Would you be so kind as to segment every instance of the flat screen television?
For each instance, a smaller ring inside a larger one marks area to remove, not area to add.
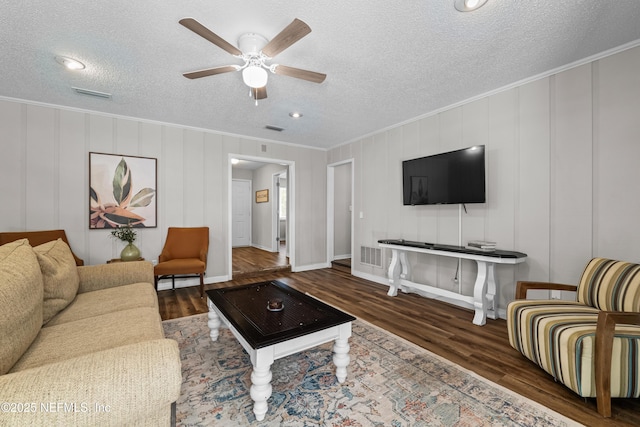
[[[486,202],[485,185],[485,145],[479,145],[464,149],[403,161],[402,165],[403,175],[403,205],[411,205],[455,204],[480,203]]]

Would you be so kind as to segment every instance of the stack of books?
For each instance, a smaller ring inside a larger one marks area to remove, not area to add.
[[[468,243],[468,247],[478,250],[489,252],[495,251],[496,249],[496,243],[494,242],[482,241],[476,240],[474,241],[469,241]]]

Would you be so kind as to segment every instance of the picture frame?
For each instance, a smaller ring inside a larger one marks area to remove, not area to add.
[[[122,227],[145,228],[157,228],[157,159],[155,158],[93,152],[89,152],[89,229],[113,229]]]
[[[256,195],[255,197],[256,203],[264,203],[269,201],[269,189],[266,189],[262,190],[256,191]]]

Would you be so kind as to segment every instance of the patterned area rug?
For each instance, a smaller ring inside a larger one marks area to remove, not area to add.
[[[333,426],[475,426],[573,426],[580,425],[536,403],[487,380],[413,344],[361,320],[354,321],[349,354],[351,358],[346,381],[341,385],[336,381],[330,343],[277,360],[272,365],[272,395],[268,402],[269,408],[264,421],[257,422],[252,411],[253,403],[249,395],[251,363],[247,354],[228,329],[221,329],[218,342],[210,341],[206,314],[163,322],[166,337],[177,340],[181,351],[183,380],[181,396],[177,404],[177,420],[179,426]]]

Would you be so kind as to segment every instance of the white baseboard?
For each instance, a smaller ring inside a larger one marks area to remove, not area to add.
[[[292,266],[292,272],[300,272],[314,270],[326,268],[330,268],[331,267],[330,263],[318,263],[320,264],[316,264],[301,266],[296,266],[294,269]]]
[[[373,282],[384,286],[388,288],[389,287],[389,283],[387,278],[385,277],[377,276],[372,274],[366,273],[352,269],[351,275]]]
[[[252,243],[251,246],[252,247],[269,252],[273,253],[272,247],[266,247],[261,245],[257,245]]]

